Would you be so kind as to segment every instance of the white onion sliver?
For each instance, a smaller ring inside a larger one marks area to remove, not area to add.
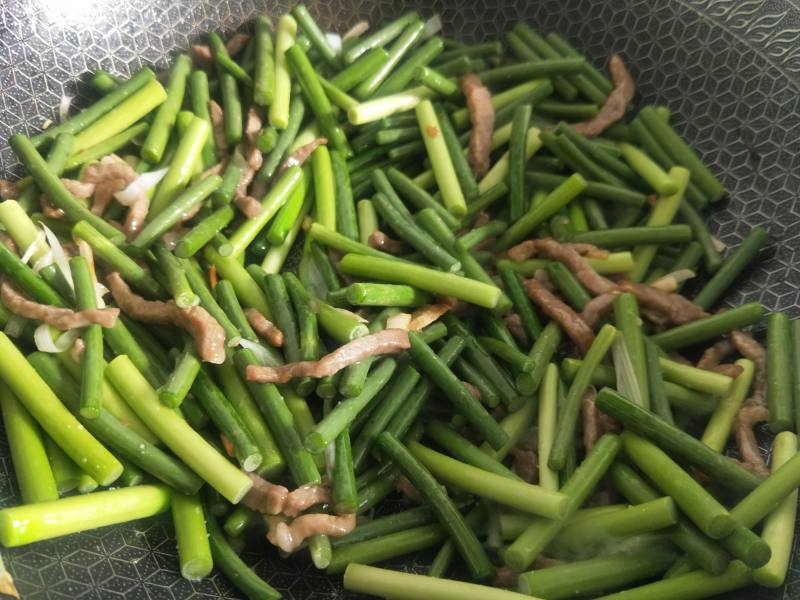
[[[48,118],[49,119],[45,119],[42,123],[41,128],[43,130],[47,129],[53,125],[53,120]]]
[[[396,329],[409,330],[410,325],[412,317],[411,313],[399,313],[388,318],[386,324],[386,329]]]
[[[260,363],[265,365],[274,364],[273,359],[269,353],[261,344],[242,338],[238,342],[239,347],[250,350],[253,352]]]
[[[73,98],[72,96],[63,95],[60,100],[59,107],[59,122],[63,123],[68,117],[70,108]]]
[[[40,249],[45,250],[47,249],[46,237],[43,231],[38,230],[32,242],[29,244],[21,258],[22,262],[27,264],[35,253]]]
[[[22,334],[27,323],[27,319],[15,314],[11,314],[4,328],[4,333],[10,337],[16,338]]]
[[[54,263],[53,251],[49,250],[46,253],[36,261],[32,267],[33,270],[38,274],[40,270]]]
[[[148,192],[160,182],[168,170],[167,168],[157,170],[144,173],[140,175],[134,180],[124,189],[114,194],[117,201],[124,206],[130,206],[142,196]]]
[[[726,251],[728,246],[723,242],[717,238],[712,236],[712,240],[715,247],[718,252],[722,253]]]
[[[56,235],[45,225],[41,224],[45,234],[48,243],[53,254],[54,261],[72,290],[74,290],[74,286],[70,268],[69,267],[67,255]]]
[[[74,329],[61,333],[58,337],[54,339],[53,332],[58,330],[48,325],[43,323],[34,331],[34,340],[38,351],[49,353],[59,353],[68,350],[79,336],[80,330]]]
[[[370,26],[369,22],[365,20],[359,21],[345,33],[342,37],[342,41],[344,41],[361,36],[368,31]]]
[[[326,40],[331,47],[334,51],[337,56],[341,53],[342,49],[342,37],[336,33],[326,32],[325,35]]]
[[[439,14],[435,14],[425,22],[423,32],[423,38],[428,38],[436,34],[442,30],[442,23],[441,18]]]

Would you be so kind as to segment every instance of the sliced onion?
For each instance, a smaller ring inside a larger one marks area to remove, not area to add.
[[[612,352],[613,362],[616,374],[617,384],[617,389],[620,394],[639,406],[642,406],[643,402],[640,386],[634,370],[630,355],[622,335],[618,335],[612,345]]]
[[[27,323],[27,319],[15,314],[11,314],[4,328],[4,332],[10,337],[18,337],[22,334]]]
[[[54,259],[53,252],[49,248],[46,253],[36,261],[32,267],[33,271],[37,273],[42,269],[54,263]]]
[[[46,250],[47,246],[45,235],[43,231],[39,230],[32,241],[28,246],[21,258],[22,262],[27,264],[36,252],[41,249]]]
[[[409,330],[410,325],[412,317],[411,313],[399,313],[388,318],[386,324],[386,329],[396,329]]]
[[[47,118],[42,122],[41,129],[43,130],[47,129],[53,125],[54,121],[51,119]]]
[[[326,40],[331,47],[334,51],[336,55],[341,54],[342,48],[342,37],[336,33],[326,32],[325,35]]]
[[[668,292],[675,292],[678,288],[679,284],[695,277],[696,273],[690,269],[680,269],[667,274],[661,277],[650,284],[652,286]]]
[[[165,175],[169,168],[164,168],[158,170],[144,173],[140,175],[134,180],[124,189],[114,194],[117,201],[124,206],[130,206],[142,196],[148,192],[158,184]]]
[[[342,36],[342,40],[344,41],[361,36],[367,31],[368,31],[370,26],[369,22],[365,20],[359,21],[352,27]]]
[[[74,286],[66,252],[55,234],[45,225],[41,224],[45,234],[48,243],[53,254],[54,261],[72,290]]]
[[[79,336],[80,330],[76,329],[72,329],[62,333],[46,324],[42,324],[36,328],[34,335],[34,339],[37,350],[48,353],[59,353],[70,349],[74,342]],[[53,338],[53,332],[57,332],[57,337]]]
[[[425,39],[430,37],[436,34],[442,30],[442,23],[441,18],[439,14],[435,14],[425,22],[422,36]]]
[[[59,122],[63,123],[68,117],[70,108],[73,98],[72,96],[63,95],[60,100],[59,107]]]
[[[715,247],[717,251],[721,253],[725,252],[726,249],[727,251],[727,244],[726,244],[717,238],[712,236],[712,240]]]
[[[267,350],[260,344],[243,338],[238,340],[238,345],[243,348],[250,350],[255,354],[260,363],[265,365],[274,364],[274,360]]]

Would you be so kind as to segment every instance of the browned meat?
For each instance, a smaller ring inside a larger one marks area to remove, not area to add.
[[[199,356],[203,361],[221,365],[225,360],[225,334],[224,330],[217,320],[205,309],[199,306],[194,306],[184,309],[176,308],[173,320],[174,324],[186,330],[193,337]]]
[[[730,339],[735,348],[742,356],[751,360],[754,364],[754,378],[751,390],[751,396],[747,399],[746,404],[753,405],[766,405],[766,399],[767,378],[766,365],[766,352],[763,346],[758,342],[749,334],[738,330],[733,330],[730,335]]]
[[[389,329],[356,339],[340,347],[317,361],[304,361],[273,367],[254,365],[249,365],[247,369],[247,380],[262,383],[285,383],[294,378],[307,376],[319,378],[331,375],[348,366],[369,357],[402,351],[409,348],[408,334],[405,330]]]
[[[41,194],[39,197],[40,206],[42,210],[42,213],[45,217],[53,219],[61,219],[65,214],[63,210],[54,206],[48,196]]]
[[[769,477],[769,470],[760,452],[753,429],[756,424],[769,421],[769,410],[762,404],[756,404],[746,403],[738,412],[735,425],[735,437],[743,466],[758,476],[764,478]]]
[[[519,576],[519,574],[506,566],[499,566],[496,571],[493,583],[494,587],[507,588],[512,588],[516,589]]]
[[[284,339],[283,332],[273,323],[264,317],[257,309],[252,308],[248,308],[243,310],[248,322],[257,334],[268,342],[272,347],[282,347]]]
[[[529,239],[513,246],[506,251],[506,254],[511,261],[518,262],[522,262],[536,255],[537,251],[535,240]]]
[[[406,476],[401,475],[394,482],[396,490],[406,499],[415,504],[423,504],[424,500],[417,489]]]
[[[592,244],[586,243],[566,243],[561,245],[563,245],[573,250],[582,256],[593,258],[602,259],[607,258],[609,254],[607,250],[602,249]]]
[[[138,177],[137,173],[131,166],[116,155],[112,154],[105,157],[99,162],[93,163],[86,167],[84,177],[84,183],[94,184],[93,200],[91,210],[94,214],[102,215],[113,199],[114,193],[122,190]]]
[[[279,177],[285,170],[293,166],[302,166],[315,150],[321,145],[327,145],[327,138],[320,137],[302,146],[296,150],[290,155],[284,159],[276,173],[275,178]]]
[[[326,535],[330,537],[341,537],[352,531],[356,525],[356,514],[332,515],[320,513],[311,513],[299,517],[289,523],[277,517],[268,517],[269,530],[267,536],[268,540],[283,551],[289,553],[294,551],[301,546],[305,539],[317,535]]]
[[[450,310],[450,306],[446,304],[428,304],[417,309],[411,316],[408,328],[411,331],[419,331],[423,329],[436,321]]]
[[[491,95],[487,87],[483,85],[479,77],[473,73],[468,73],[461,78],[461,88],[466,100],[472,128],[469,140],[468,160],[476,177],[480,179],[487,173],[490,167],[491,140],[494,129],[495,117],[494,108],[491,102]]]
[[[286,499],[283,508],[283,514],[292,517],[296,516],[313,506],[320,504],[326,504],[331,502],[331,496],[330,491],[326,487],[314,485],[305,485],[297,488],[290,493]]]
[[[534,256],[539,252],[546,249],[539,243],[543,240],[534,239],[530,239],[519,243],[507,250],[506,254],[508,258],[515,262],[520,262],[528,259]],[[579,255],[594,258],[607,258],[608,252],[591,244],[585,243],[565,243],[560,245],[575,252]]]
[[[3,179],[0,179],[0,196],[3,200],[10,199],[16,199],[19,194],[19,190],[15,182]]]
[[[635,83],[619,55],[615,53],[611,55],[609,63],[609,70],[615,87],[609,95],[597,114],[592,119],[575,124],[574,129],[586,137],[594,137],[599,135],[609,127],[619,120],[624,117],[626,111],[635,94]]]
[[[370,235],[368,239],[368,245],[371,247],[393,255],[402,255],[407,249],[406,244],[402,241],[396,240],[380,230],[375,230]]]
[[[538,482],[538,455],[534,449],[523,445],[519,445],[509,450],[513,458],[512,467],[513,472],[515,473],[525,481],[529,483],[534,483]]]
[[[65,178],[61,178],[61,182],[70,193],[77,199],[83,199],[91,197],[96,191],[96,185],[92,182],[83,182],[76,180]],[[90,169],[87,166],[87,171]]]
[[[234,198],[234,202],[244,216],[250,219],[257,217],[261,212],[263,208],[260,202],[251,196],[247,195],[240,196],[237,194]]]
[[[509,331],[516,341],[523,347],[529,347],[531,342],[525,329],[523,326],[520,316],[516,313],[512,313],[504,317],[504,322]]]
[[[90,309],[79,311],[39,303],[25,297],[11,282],[4,280],[0,286],[0,299],[7,309],[11,312],[22,317],[43,322],[63,331],[71,329],[85,327],[91,324],[98,324],[106,328],[113,327],[119,314],[119,309],[114,308]]]
[[[580,316],[583,321],[591,328],[593,329],[604,315],[610,310],[613,305],[614,298],[618,295],[618,292],[614,291],[602,294],[597,296],[585,304]]]
[[[461,383],[467,390],[473,398],[479,401],[482,401],[482,396],[479,390],[475,386],[468,382],[462,380]]]
[[[245,506],[263,514],[276,515],[281,513],[289,493],[288,489],[281,485],[274,484],[266,480],[254,473],[248,473],[249,476],[253,482],[253,485],[242,501]]]
[[[149,211],[150,203],[149,198],[144,194],[131,204],[127,213],[124,225],[124,230],[128,238],[131,239],[136,236],[143,226]]]
[[[726,338],[716,343],[704,351],[696,366],[701,369],[711,370],[720,365],[722,361],[733,353],[735,349],[730,340]]]
[[[190,52],[195,63],[198,67],[206,70],[210,69],[213,63],[213,59],[211,51],[208,45],[195,44],[191,46]]]
[[[240,52],[250,40],[250,35],[242,32],[237,32],[227,41],[225,45],[229,55],[234,56]]]
[[[723,363],[712,368],[711,370],[718,373],[734,378],[738,377],[743,371],[743,368],[739,365],[732,363]]]
[[[662,314],[671,322],[677,325],[688,323],[707,316],[705,310],[679,294],[667,292],[645,284],[623,281],[619,286],[619,291],[629,292],[635,295],[641,306],[655,311]]]
[[[591,329],[572,308],[563,302],[548,290],[539,282],[534,279],[528,279],[525,283],[526,292],[530,299],[539,306],[546,315],[560,324],[562,328],[578,347],[581,353],[584,355],[594,340],[594,335]]]
[[[574,248],[563,244],[551,238],[531,240],[537,250],[552,259],[564,263],[586,289],[596,295],[602,294],[613,290],[617,287],[612,281],[600,275],[592,268],[588,264]]]
[[[245,137],[251,145],[254,144],[263,126],[262,118],[255,107],[251,107],[248,112],[247,115],[244,132]]]
[[[224,160],[227,155],[227,142],[224,130],[224,117],[223,110],[219,104],[213,100],[209,100],[209,112],[213,127],[212,128],[218,160]]]
[[[225,359],[225,334],[220,324],[203,308],[197,305],[183,310],[176,306],[173,301],[149,301],[132,292],[127,284],[118,273],[112,272],[107,277],[108,286],[115,301],[122,310],[137,320],[148,323],[169,324],[185,329],[193,338],[201,360],[220,365]]]

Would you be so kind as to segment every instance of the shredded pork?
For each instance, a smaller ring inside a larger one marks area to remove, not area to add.
[[[91,210],[94,214],[102,215],[108,207],[113,199],[115,193],[124,189],[139,176],[136,172],[128,163],[112,153],[96,163],[92,163],[86,167],[84,175],[84,182],[94,185]]]
[[[224,115],[222,107],[214,100],[209,100],[209,112],[212,123],[212,129],[218,160],[224,160],[227,155],[227,142],[224,129]]]
[[[604,315],[612,308],[615,297],[619,294],[615,290],[597,296],[585,304],[580,315],[581,319],[591,328],[593,329]]]
[[[527,331],[525,329],[519,314],[515,313],[512,313],[504,317],[504,323],[517,343],[524,347],[529,347],[531,342],[528,337]]]
[[[308,376],[316,378],[321,378],[335,373],[350,365],[361,361],[369,357],[398,352],[409,348],[408,334],[405,330],[393,329],[387,329],[377,333],[358,338],[340,347],[317,361],[306,361],[291,363],[274,367],[255,365],[249,365],[247,369],[247,380],[262,383],[285,383],[295,378]]]
[[[113,297],[120,309],[135,319],[146,323],[174,325],[185,330],[192,336],[201,360],[215,364],[222,364],[225,359],[225,333],[220,324],[203,307],[195,306],[184,309],[177,307],[173,301],[149,301],[132,292],[128,285],[117,272],[112,272],[107,277],[108,286]]]
[[[495,120],[494,108],[491,102],[491,95],[487,87],[483,85],[479,77],[473,73],[468,73],[461,78],[461,88],[466,100],[468,110],[472,128],[469,140],[468,160],[476,177],[480,179],[487,173],[491,165],[490,161],[491,143]]]
[[[243,310],[248,322],[257,334],[268,342],[272,347],[282,347],[284,340],[284,336],[282,331],[273,323],[269,320],[260,312],[256,309],[252,308],[248,308]]]
[[[302,166],[315,150],[321,145],[326,145],[328,140],[324,137],[320,137],[300,147],[287,157],[284,159],[275,175],[276,178],[280,176],[284,171],[293,166]]]
[[[450,306],[446,304],[428,304],[417,309],[411,316],[408,326],[409,331],[419,331],[430,325],[438,320],[450,310]]]
[[[769,421],[769,410],[762,404],[746,404],[738,412],[735,424],[735,437],[743,466],[758,476],[764,478],[769,477],[769,470],[761,454],[754,431],[755,424]]]
[[[375,230],[370,235],[368,239],[368,245],[372,248],[382,251],[395,256],[403,254],[407,249],[406,244],[402,241],[394,239],[382,231],[380,230]]]
[[[595,338],[592,330],[575,311],[552,293],[541,283],[535,279],[528,279],[525,283],[526,292],[529,297],[546,315],[560,324],[562,328],[578,347],[582,354],[586,353]]]
[[[664,291],[646,284],[624,281],[618,286],[620,291],[632,293],[637,299],[640,305],[644,308],[650,309],[664,316],[670,322],[676,325],[685,324],[707,316],[705,310],[679,294]]]
[[[609,70],[614,84],[614,88],[598,112],[592,119],[572,125],[577,132],[586,137],[596,137],[616,122],[623,118],[627,109],[635,94],[635,82],[617,53],[611,55],[609,63]]]
[[[273,544],[285,552],[290,553],[298,549],[307,538],[317,535],[326,535],[330,537],[341,537],[351,532],[356,526],[356,514],[332,515],[320,513],[304,514],[289,523],[278,517],[266,517],[269,528],[267,539]]]
[[[91,324],[98,324],[106,328],[113,327],[119,314],[119,309],[113,308],[89,309],[78,311],[44,304],[28,299],[8,280],[4,280],[0,286],[0,299],[5,307],[13,313],[22,317],[43,322],[63,331],[87,326]]]

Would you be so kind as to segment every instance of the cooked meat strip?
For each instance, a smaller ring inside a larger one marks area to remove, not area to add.
[[[585,354],[594,340],[594,335],[591,329],[575,311],[549,291],[539,282],[534,279],[528,279],[525,283],[526,292],[530,299],[539,306],[546,315],[560,324],[562,328],[578,347],[581,353]]]
[[[91,197],[96,191],[96,185],[92,182],[82,182],[77,180],[65,178],[61,178],[61,182],[76,199],[83,199]],[[89,167],[87,167],[87,171],[89,171]]]
[[[735,427],[735,437],[743,466],[758,476],[764,478],[769,477],[769,470],[760,452],[755,434],[753,429],[756,424],[769,421],[769,410],[762,404],[746,403],[739,411],[736,418]]]
[[[595,295],[606,293],[613,290],[617,287],[613,282],[599,274],[586,262],[575,248],[561,243],[551,238],[532,240],[537,251],[542,253],[554,260],[564,263],[576,277],[585,288]]]
[[[586,137],[594,137],[599,135],[609,127],[624,117],[626,111],[635,94],[635,82],[618,54],[614,53],[610,56],[609,69],[612,80],[615,86],[598,112],[592,119],[572,125],[577,132]]]
[[[87,326],[91,324],[98,324],[106,328],[113,327],[119,314],[119,309],[115,308],[90,309],[78,311],[39,303],[27,298],[8,280],[4,280],[0,286],[0,299],[5,307],[11,312],[22,317],[43,322],[63,331]]]
[[[190,50],[192,58],[197,66],[205,70],[210,69],[213,63],[213,57],[209,46],[201,44],[193,44]]]
[[[600,412],[595,403],[596,397],[596,393],[594,389],[590,387],[584,395],[582,399],[581,407],[583,431],[583,441],[584,449],[588,452],[593,448],[602,433],[601,428],[599,414]]]
[[[63,218],[65,214],[63,210],[54,206],[48,196],[41,194],[39,197],[40,206],[42,210],[42,213],[45,217],[53,219],[59,219]]]
[[[201,360],[220,365],[225,359],[225,334],[220,324],[203,308],[197,305],[183,310],[176,306],[173,301],[149,301],[132,292],[128,285],[117,272],[112,272],[107,277],[108,286],[114,299],[122,310],[137,320],[147,323],[170,324],[185,329],[193,338]]]
[[[519,445],[512,448],[509,453],[513,456],[512,469],[515,473],[525,481],[529,483],[537,483],[539,478],[538,469],[538,456],[535,450],[527,446]]]
[[[245,137],[252,146],[255,142],[263,126],[263,122],[258,110],[254,107],[250,107],[247,114],[244,131]]]
[[[0,179],[0,196],[3,200],[12,199],[16,199],[19,194],[19,190],[16,183],[5,179]]]
[[[519,574],[506,566],[497,567],[493,583],[493,586],[503,588],[512,588],[516,589],[519,576]]]
[[[218,160],[224,160],[227,156],[227,142],[224,130],[224,115],[223,110],[219,104],[214,100],[209,100],[209,111],[211,120],[213,125],[212,129]]]
[[[248,308],[243,310],[248,322],[257,334],[268,342],[272,347],[282,347],[284,340],[283,332],[273,323],[269,320],[255,308]]]
[[[754,378],[751,390],[751,395],[745,404],[766,405],[767,374],[766,369],[766,352],[763,346],[758,342],[749,334],[738,330],[733,330],[730,335],[731,342],[740,354],[754,363]]]
[[[401,351],[409,348],[408,332],[402,330],[394,329],[387,329],[380,332],[355,339],[316,361],[302,361],[274,367],[255,365],[249,365],[247,369],[247,380],[262,383],[285,383],[294,378],[307,376],[319,378],[331,375],[348,366],[369,357]]]
[[[654,310],[662,314],[675,324],[679,325],[691,322],[707,316],[705,310],[679,294],[664,291],[646,284],[624,281],[619,284],[619,291],[632,293],[637,299],[642,307]]]
[[[275,515],[282,514],[289,517],[294,517],[315,505],[329,503],[331,499],[329,490],[323,486],[311,485],[301,486],[290,492],[286,487],[272,483],[253,473],[249,473],[253,486],[243,500],[246,506],[258,512],[269,515]]]
[[[250,39],[250,35],[242,32],[236,32],[225,44],[226,49],[231,56],[237,55],[246,45]]]
[[[468,382],[462,380],[461,383],[467,390],[473,398],[479,401],[482,401],[482,396],[479,390],[475,386]]]
[[[112,153],[100,161],[89,165],[85,168],[84,183],[94,184],[93,198],[91,212],[98,215],[102,215],[108,207],[113,199],[115,193],[124,189],[139,176],[136,172],[128,163]]]
[[[523,326],[520,316],[516,313],[512,313],[504,317],[504,322],[509,331],[517,343],[526,348],[530,346],[531,342],[525,329]]]
[[[712,371],[734,378],[738,377],[743,371],[743,368],[739,365],[731,363],[722,363],[724,364],[717,365],[711,369]]]
[[[257,217],[261,212],[263,208],[260,202],[251,196],[247,195],[243,196],[236,195],[233,201],[245,217],[249,219]]]
[[[719,341],[704,351],[697,363],[697,368],[708,370],[712,370],[721,364],[723,360],[732,354],[735,349],[733,345],[728,338]]]
[[[597,296],[585,304],[581,313],[580,317],[589,327],[593,329],[604,315],[612,308],[614,299],[619,293],[615,291],[611,291]]]
[[[303,515],[288,523],[277,517],[266,517],[269,528],[267,539],[273,544],[285,552],[290,553],[298,549],[307,538],[317,535],[326,535],[330,537],[342,537],[356,528],[356,514],[332,515],[320,513],[312,513]]]
[[[480,179],[487,173],[491,165],[490,159],[491,143],[495,120],[494,108],[491,102],[491,95],[488,88],[484,86],[479,77],[473,73],[468,73],[461,78],[461,88],[465,97],[472,127],[469,142],[468,160],[476,178]]]
[[[407,249],[405,242],[392,238],[388,235],[380,230],[375,230],[370,235],[368,239],[368,245],[371,247],[393,255],[402,255]]]
[[[418,504],[423,504],[424,500],[417,489],[406,476],[401,475],[394,481],[395,488],[404,498],[413,503]]]
[[[284,159],[275,175],[275,178],[279,177],[285,170],[293,166],[302,166],[316,149],[318,146],[327,144],[327,138],[320,137],[300,147],[287,157]]]

